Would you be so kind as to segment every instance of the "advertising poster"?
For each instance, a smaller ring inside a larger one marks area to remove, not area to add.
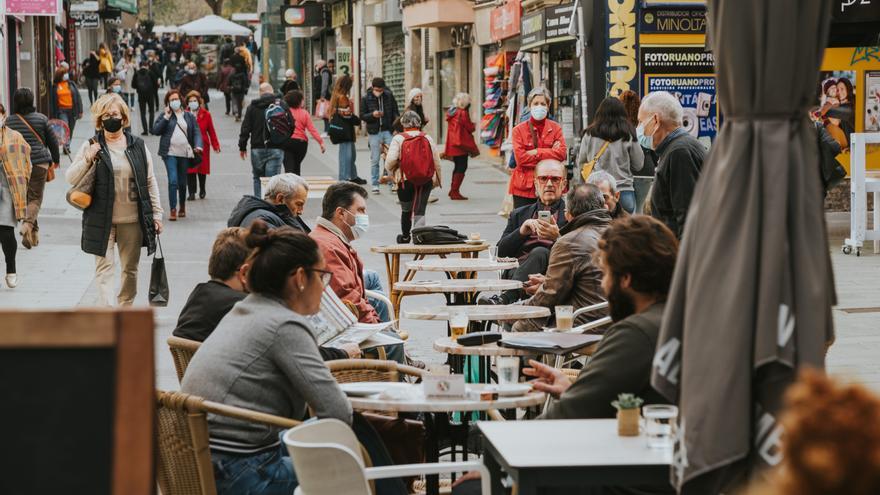
[[[715,77],[710,75],[646,75],[645,84],[648,92],[661,91],[670,92],[678,98],[684,110],[683,117],[683,128],[709,148],[716,135],[719,123],[718,119]]]
[[[865,117],[864,132],[875,132],[880,131],[880,71],[865,71]]]
[[[59,2],[56,0],[6,0],[6,15],[32,16],[57,15]]]
[[[814,120],[822,123],[827,131],[841,146],[844,151],[849,149],[849,135],[856,131],[855,122],[856,97],[857,93],[855,71],[849,70],[839,71],[821,71],[816,94],[816,108],[810,113]]]

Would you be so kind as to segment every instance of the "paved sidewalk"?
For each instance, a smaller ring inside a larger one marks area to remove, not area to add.
[[[221,94],[213,94],[213,114],[223,151],[212,155],[212,172],[207,181],[208,198],[188,203],[188,217],[177,222],[166,222],[162,238],[171,290],[171,301],[168,307],[155,309],[157,328],[155,343],[158,387],[175,390],[178,386],[172,361],[165,342],[191,289],[208,278],[207,263],[214,236],[225,225],[229,212],[243,194],[251,193],[250,163],[239,158],[237,149],[238,125],[223,114]],[[0,288],[0,307],[30,309],[68,308],[93,305],[97,298],[94,283],[94,258],[80,251],[81,213],[68,205],[63,197],[68,188],[62,173],[69,163],[65,156],[59,178],[47,185],[43,209],[40,215],[41,245],[33,250],[18,249],[19,285],[16,289]],[[832,372],[859,379],[880,390],[880,276],[880,257],[869,253],[859,258],[842,256],[839,249],[840,241],[830,241],[840,304],[834,313],[839,338],[829,354],[829,367]],[[449,225],[464,233],[479,232],[484,239],[498,240],[506,221],[497,215],[507,184],[507,175],[487,162],[477,159],[471,162],[463,190],[469,201],[449,201],[446,188],[440,191],[440,202],[428,205],[428,223]],[[371,225],[366,237],[355,242],[367,266],[379,272],[386,286],[384,258],[369,251],[370,246],[392,243],[399,232],[399,205],[386,186],[379,195],[371,195],[368,203]],[[431,350],[432,341],[446,333],[443,323],[403,321],[402,325],[410,334],[408,348],[416,358],[439,363],[445,357]],[[313,143],[303,167],[303,175],[336,177],[338,148],[328,142],[328,151],[323,156]],[[167,210],[167,189],[164,165],[157,155],[158,137],[150,136],[144,139],[152,152],[164,206]],[[144,255],[140,264],[139,290],[136,304],[145,306],[151,260]],[[444,298],[437,294],[404,298],[404,308],[429,307],[444,304]],[[369,157],[365,138],[360,138],[357,149],[357,165],[360,176],[368,178],[370,174]],[[78,123],[72,149],[76,150],[89,135],[90,123],[88,117]],[[312,198],[307,205],[304,216],[312,226],[320,211],[320,199]],[[452,163],[443,162],[444,188],[449,186]],[[443,274],[418,274],[419,279],[438,278]],[[135,132],[140,132],[139,115],[133,115]]]

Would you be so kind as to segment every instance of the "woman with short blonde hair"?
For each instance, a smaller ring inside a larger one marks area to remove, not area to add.
[[[66,174],[69,184],[78,184],[88,171],[94,167],[94,184],[91,203],[83,212],[83,227],[81,244],[83,251],[96,256],[96,278],[99,296],[99,305],[113,306],[115,251],[118,251],[122,272],[122,285],[115,301],[122,306],[132,305],[137,292],[137,278],[141,247],[146,246],[149,255],[155,251],[157,234],[162,231],[162,212],[157,181],[154,175],[151,154],[141,139],[124,130],[130,123],[129,108],[118,93],[100,96],[90,109],[95,117],[96,134],[93,140],[83,143]]]

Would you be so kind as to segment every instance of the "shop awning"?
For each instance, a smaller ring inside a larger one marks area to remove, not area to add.
[[[202,18],[180,26],[178,32],[193,36],[227,35],[234,36],[249,36],[253,32],[248,28],[240,25],[216,15],[209,15]]]

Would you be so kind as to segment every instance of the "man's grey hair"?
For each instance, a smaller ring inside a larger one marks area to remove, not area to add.
[[[545,87],[539,86],[534,88],[530,91],[528,95],[527,100],[529,107],[531,104],[533,99],[537,96],[544,96],[548,104],[552,101],[551,93]]]
[[[264,195],[264,199],[271,200],[275,198],[278,194],[282,194],[283,198],[287,200],[296,195],[299,189],[302,188],[308,193],[309,187],[308,182],[299,175],[291,173],[284,173],[273,176],[270,180],[266,188]]]
[[[573,218],[590,211],[605,208],[605,203],[603,195],[597,186],[593,184],[580,184],[570,189],[566,196],[566,208],[568,212]]]
[[[643,98],[641,102],[640,109],[648,113],[658,113],[661,123],[673,123],[680,127],[683,123],[683,117],[682,119],[683,110],[679,99],[670,93],[665,91],[658,91],[650,93]]]
[[[544,166],[553,166],[558,168],[562,173],[564,178],[566,174],[566,166],[561,162],[557,160],[548,158],[538,162],[535,168],[536,174],[540,168]]]
[[[414,111],[410,110],[403,113],[400,118],[400,123],[403,128],[406,129],[420,128],[422,123],[419,115]]]
[[[616,194],[617,192],[616,179],[609,173],[605,171],[600,170],[592,172],[588,178],[587,183],[597,185],[595,186],[600,186],[604,183],[609,184],[609,189],[612,194]]]
[[[259,85],[259,95],[273,94],[274,90],[271,84],[264,82]]]

